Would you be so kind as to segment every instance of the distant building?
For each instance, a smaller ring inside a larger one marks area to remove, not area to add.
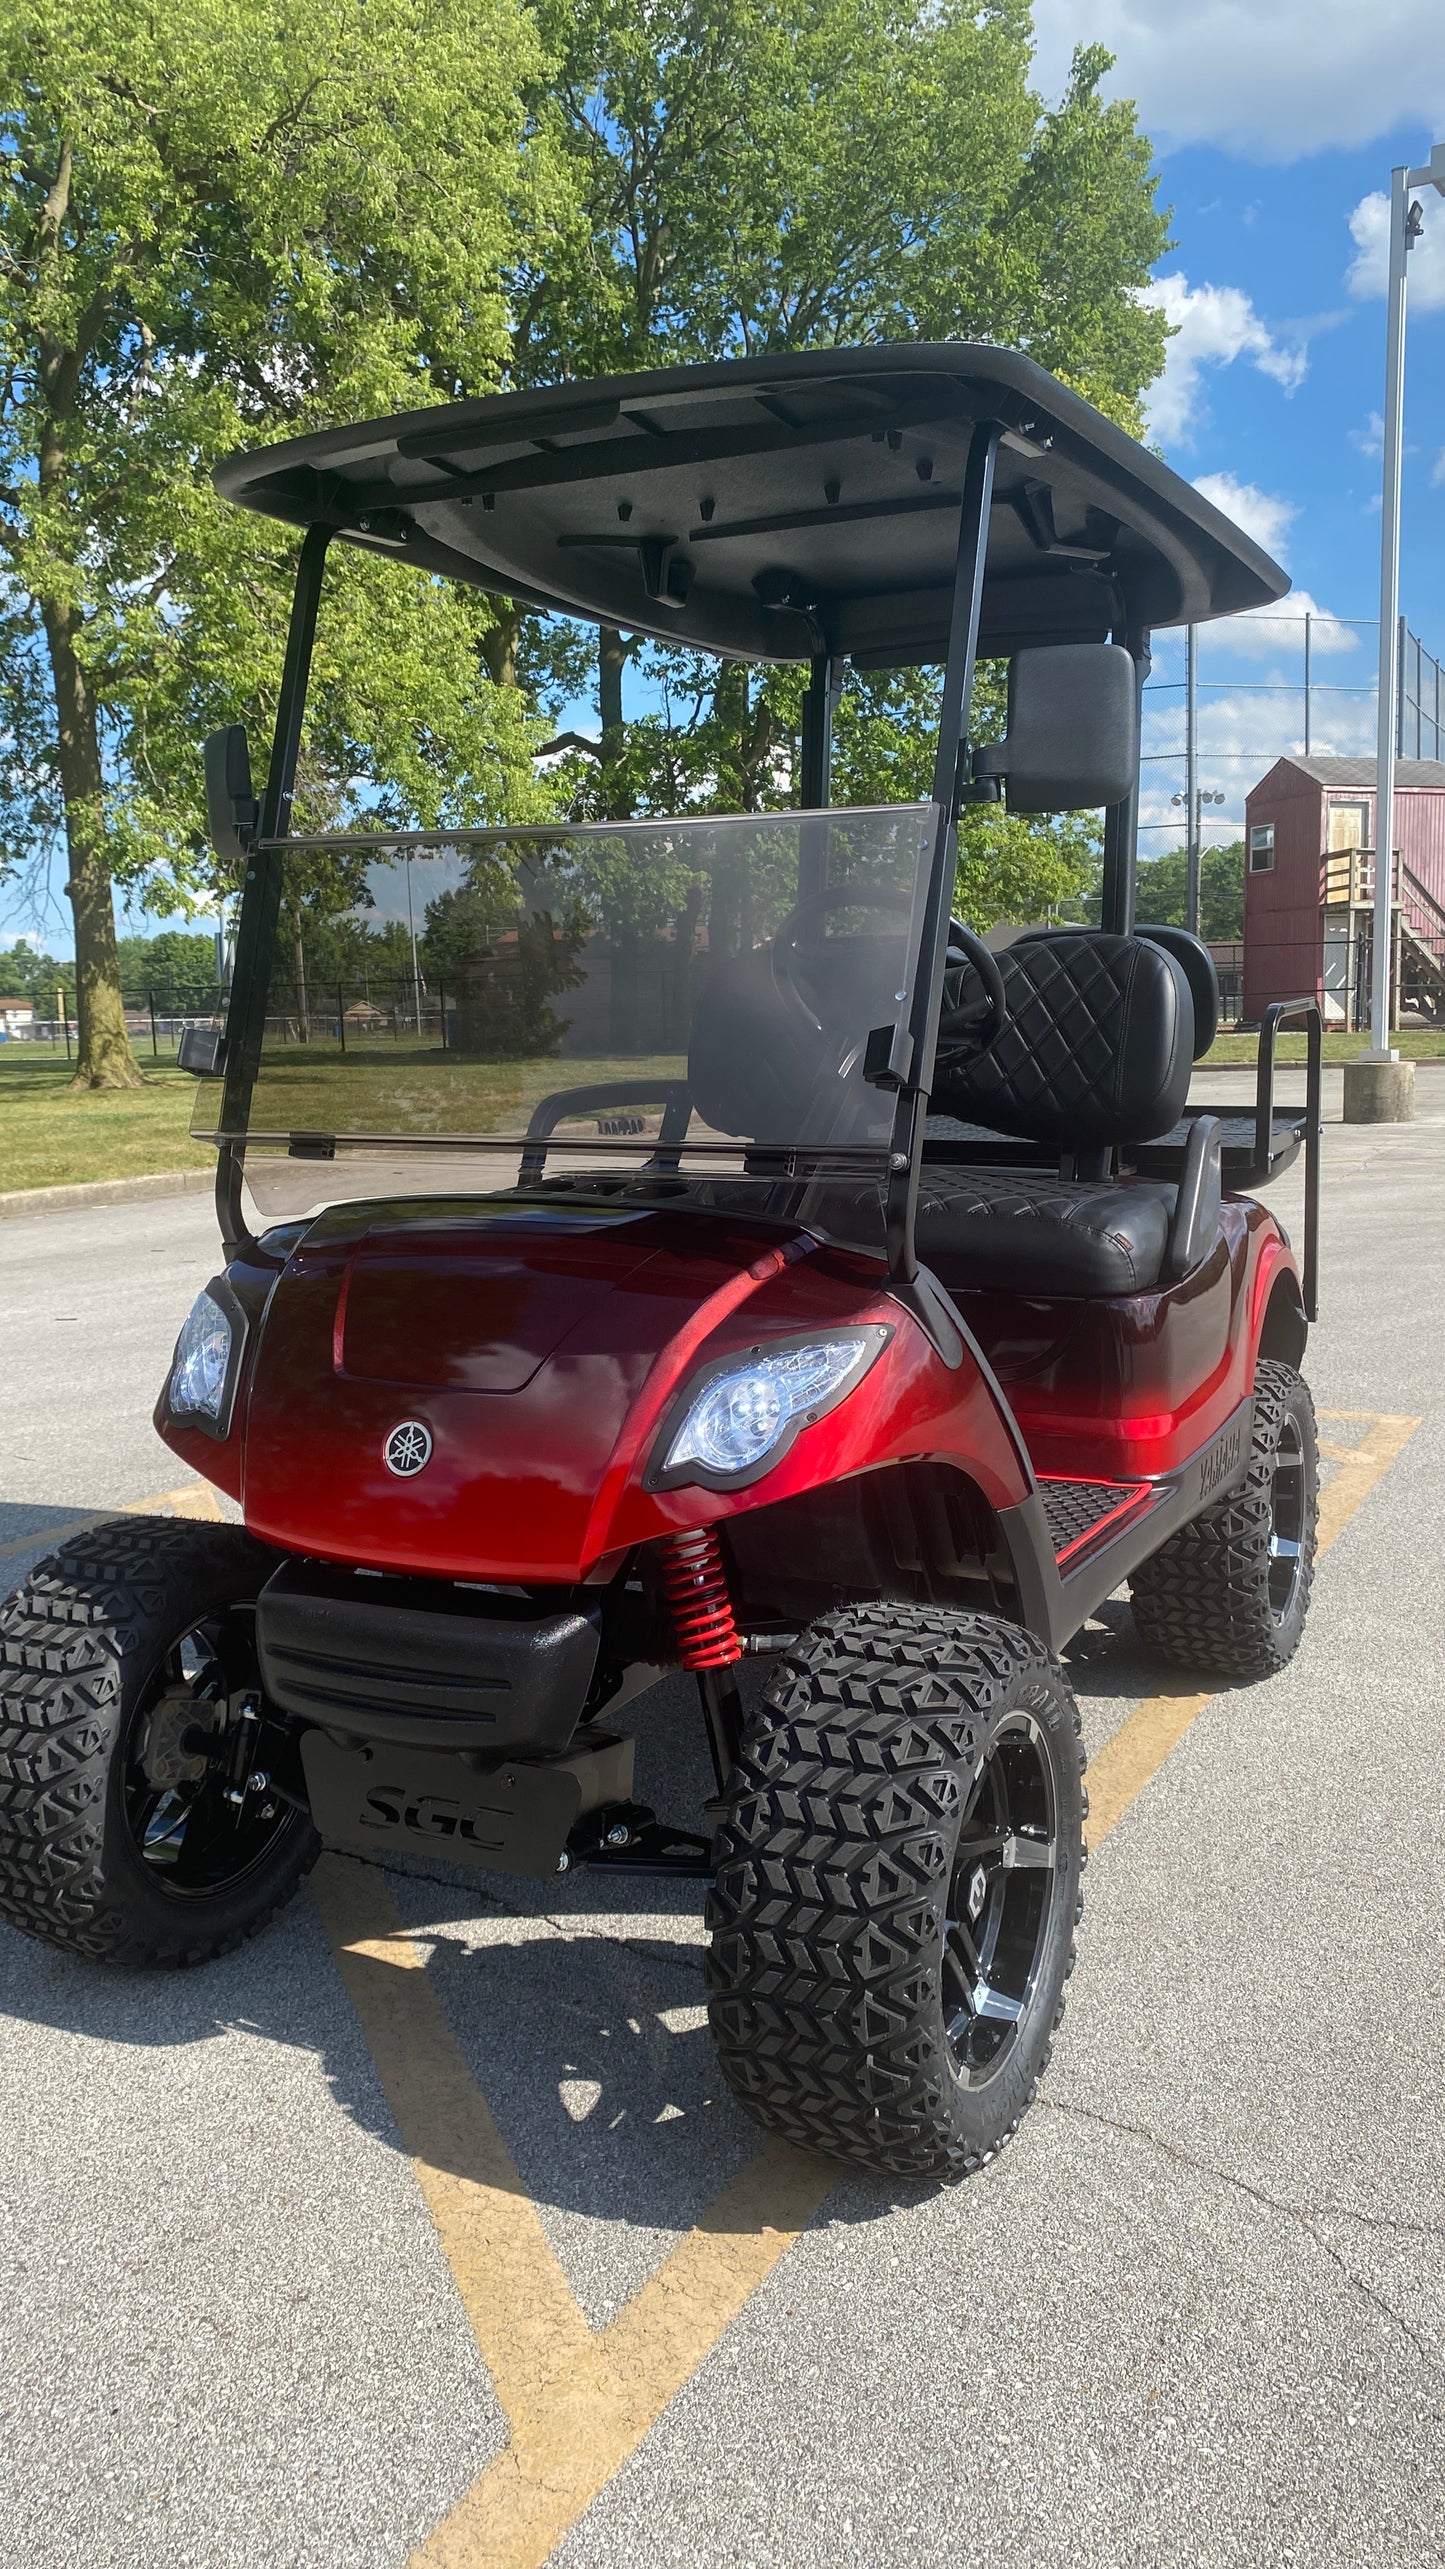
[[[0,1037],[6,1040],[31,1037],[35,1023],[35,1003],[27,998],[0,998]]]
[[[1322,1001],[1328,1025],[1351,1029],[1367,1024],[1374,893],[1376,765],[1374,758],[1294,757],[1279,760],[1247,797],[1242,1017],[1254,1024],[1273,1000],[1315,995]],[[1396,1012],[1407,1019],[1445,1020],[1445,760],[1400,760],[1396,768],[1393,900]]]

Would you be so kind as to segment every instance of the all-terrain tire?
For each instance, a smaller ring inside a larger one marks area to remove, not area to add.
[[[1131,1578],[1132,1609],[1139,1636],[1152,1652],[1173,1666],[1239,1679],[1267,1678],[1290,1661],[1301,1639],[1313,1581],[1318,1503],[1318,1448],[1312,1398],[1300,1375],[1281,1363],[1262,1359],[1256,1370],[1254,1421],[1248,1469],[1241,1483],[1172,1536]]]
[[[254,1856],[232,1879],[179,1894],[143,1858],[128,1819],[127,1785],[140,1724],[156,1702],[168,1660],[194,1629],[230,1617],[254,1600],[276,1560],[237,1527],[126,1515],[79,1535],[39,1564],[0,1609],[0,1915],[29,1935],[81,1956],[132,1965],[183,1967],[225,1952],[262,1928],[296,1889],[320,1846],[305,1814],[278,1810]]]
[[[1006,1622],[930,1607],[882,1604],[824,1617],[788,1649],[751,1722],[722,1803],[710,1906],[709,2013],[724,2077],[749,2115],[771,2133],[897,2179],[954,2182],[989,2162],[1016,2130],[1049,2057],[1081,1908],[1083,1761],[1078,1713],[1064,1675],[1032,1635]],[[961,2002],[964,1983],[977,1967],[973,2001],[987,2009],[1010,1956],[1018,2019],[1005,2029]],[[973,1858],[986,1820],[999,1847],[996,1876]]]

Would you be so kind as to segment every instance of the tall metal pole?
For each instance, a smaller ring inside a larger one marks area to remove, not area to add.
[[[1311,754],[1311,662],[1312,616],[1307,610],[1304,619],[1304,722],[1303,755],[1308,759]]]
[[[1383,443],[1383,484],[1379,634],[1375,862],[1369,1059],[1390,1060],[1390,971],[1398,614],[1405,325],[1407,286],[1409,169],[1402,164],[1391,173],[1387,343]]]
[[[1445,196],[1445,144],[1434,145],[1429,165],[1415,170],[1402,166],[1392,171],[1387,296],[1387,346],[1384,414],[1374,899],[1371,987],[1371,1042],[1364,1059],[1395,1059],[1389,1046],[1392,927],[1394,796],[1397,721],[1399,582],[1407,266],[1409,249],[1420,228],[1419,210],[1409,202],[1414,188],[1432,184]]]
[[[1187,817],[1186,889],[1186,928],[1197,936],[1199,932],[1201,900],[1201,819],[1198,779],[1197,627],[1191,623],[1186,629],[1186,795]]]

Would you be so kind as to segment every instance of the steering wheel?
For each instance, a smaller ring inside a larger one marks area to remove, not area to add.
[[[1009,1012],[1004,980],[997,959],[977,934],[954,918],[950,921],[948,941],[949,952],[944,981],[944,1002],[939,1022],[938,1041],[940,1053],[982,1050],[992,1043],[1008,1021]],[[983,997],[950,1007],[949,983],[955,958],[971,967],[983,987]]]
[[[897,886],[862,887],[855,885],[836,885],[804,898],[789,911],[773,937],[770,954],[773,983],[778,994],[815,1035],[823,1034],[822,1022],[801,993],[795,975],[795,952],[801,928],[811,919],[841,908],[862,907],[906,912],[912,909],[912,894]]]

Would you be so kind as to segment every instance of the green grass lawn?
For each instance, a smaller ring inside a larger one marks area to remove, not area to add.
[[[214,1151],[192,1141],[187,1127],[196,1092],[196,1081],[165,1063],[146,1066],[147,1086],[133,1091],[71,1091],[69,1063],[48,1057],[40,1046],[0,1046],[0,1191],[213,1166]]]
[[[1445,1029],[1407,1029],[1392,1038],[1392,1045],[1408,1060],[1445,1060]],[[1257,1036],[1252,1033],[1220,1036],[1204,1059],[1204,1066],[1254,1065],[1257,1059]],[[1326,1032],[1323,1039],[1324,1062],[1340,1064],[1358,1057],[1369,1041],[1364,1033]],[[1307,1056],[1307,1036],[1302,1032],[1284,1032],[1276,1039],[1275,1061],[1304,1062]]]
[[[457,1061],[426,1047],[404,1045],[340,1057],[332,1048],[278,1048],[268,1058],[254,1121],[287,1131],[310,1128],[425,1134],[512,1128],[548,1090],[582,1082],[677,1075],[676,1057],[489,1063]],[[0,1045],[0,1191],[207,1167],[214,1160],[211,1146],[190,1139],[192,1112],[218,1102],[218,1091],[177,1071],[171,1062],[143,1063],[147,1085],[135,1091],[71,1091],[69,1064],[36,1046]],[[1203,1067],[1254,1066],[1258,1047],[1252,1035],[1219,1037]],[[1396,1040],[1406,1058],[1445,1061],[1444,1030],[1405,1031]],[[1326,1062],[1346,1062],[1362,1050],[1364,1037],[1333,1033],[1323,1039]],[[1302,1063],[1306,1050],[1304,1034],[1285,1034],[1277,1043],[1277,1060]]]

